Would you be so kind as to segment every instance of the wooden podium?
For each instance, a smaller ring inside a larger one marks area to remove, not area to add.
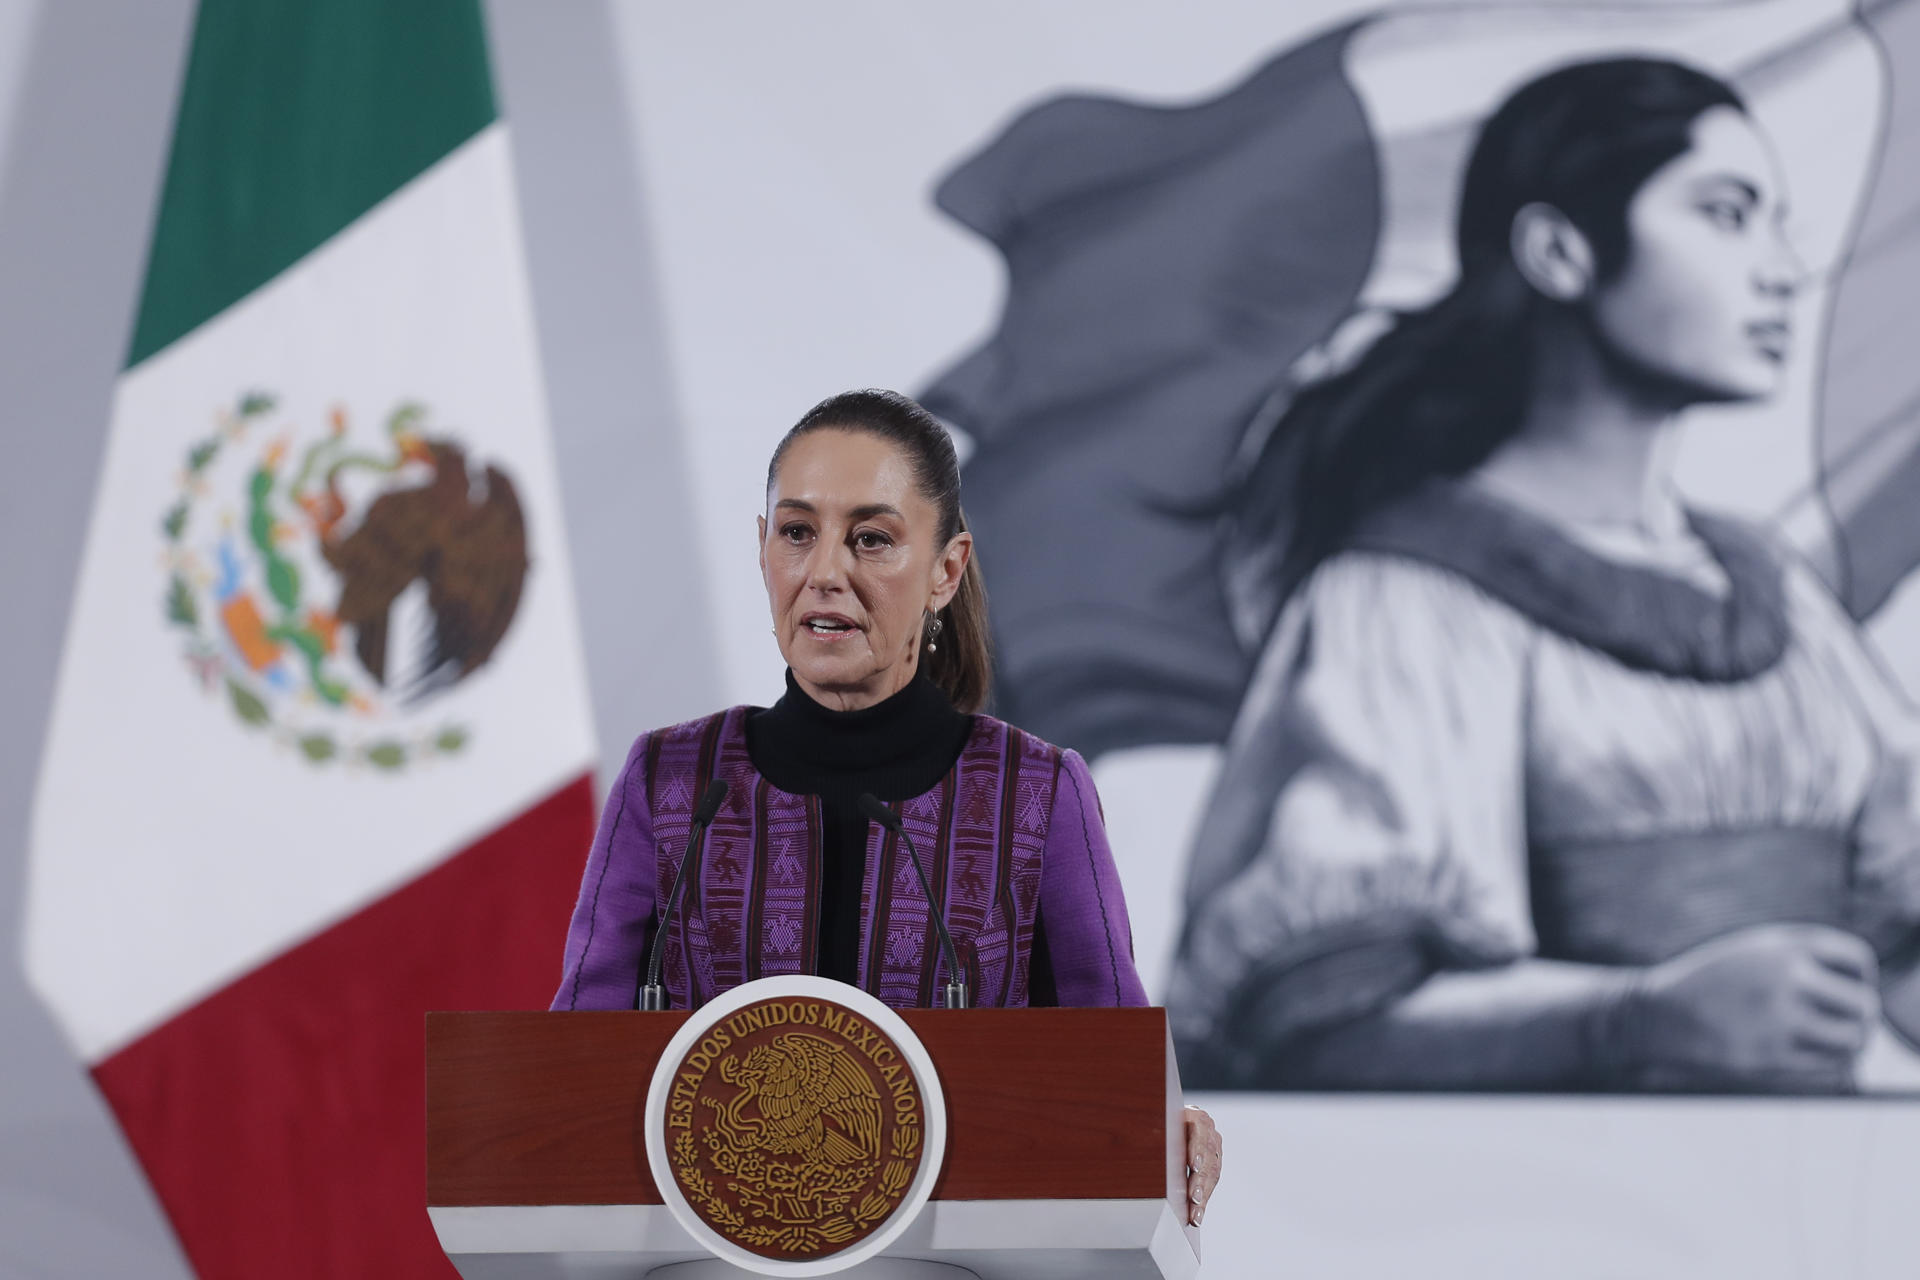
[[[1085,1277],[1187,1280],[1199,1269],[1199,1234],[1185,1225],[1182,1095],[1163,1009],[911,1010],[900,1013],[933,1060],[946,1106],[946,1151],[928,1203],[884,1253],[843,1273],[911,1275],[931,1262],[969,1271],[983,1280]],[[671,1266],[684,1277],[724,1271],[669,1212],[649,1170],[642,1118],[656,1061],[689,1015],[684,1012],[430,1013],[426,1027],[427,1210],[447,1256],[467,1279],[640,1277]]]

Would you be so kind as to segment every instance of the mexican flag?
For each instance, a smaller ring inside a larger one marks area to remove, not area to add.
[[[203,1],[196,21],[138,313],[94,498],[32,815],[27,942],[29,976],[111,1104],[201,1277],[446,1275],[423,1205],[423,1013],[429,1009],[546,1006],[593,818],[594,739],[513,184],[510,134],[496,107],[477,0]]]

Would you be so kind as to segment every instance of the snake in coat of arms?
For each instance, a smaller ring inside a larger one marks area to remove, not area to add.
[[[168,576],[164,618],[183,635],[186,661],[206,690],[223,695],[243,723],[263,730],[315,765],[343,762],[392,771],[462,751],[470,731],[458,722],[431,719],[423,708],[492,659],[517,613],[530,562],[524,513],[513,481],[497,465],[476,466],[453,438],[430,430],[426,407],[408,401],[391,410],[378,443],[355,440],[345,410],[335,408],[321,437],[302,441],[298,428],[275,417],[275,396],[252,391],[219,415],[215,431],[190,447],[180,473],[178,498],[162,518]]]

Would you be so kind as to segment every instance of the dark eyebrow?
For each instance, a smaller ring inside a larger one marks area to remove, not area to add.
[[[1701,180],[1700,186],[1731,186],[1736,188],[1750,204],[1760,204],[1762,197],[1760,189],[1747,179],[1732,174],[1716,174],[1707,176]]]
[[[903,512],[889,504],[877,503],[854,507],[849,514],[852,520],[857,521],[868,519],[878,516],[890,516],[904,520]],[[811,514],[817,514],[817,510],[813,504],[800,499],[786,498],[778,501],[775,505],[776,510],[782,508],[791,508]]]

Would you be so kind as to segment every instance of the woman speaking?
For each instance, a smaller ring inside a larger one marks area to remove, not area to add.
[[[990,674],[985,594],[959,503],[959,466],[946,430],[914,401],[891,391],[853,391],[822,401],[785,434],[769,463],[759,558],[778,646],[789,667],[784,695],[770,708],[737,707],[639,737],[609,795],[572,920],[554,1010],[633,1008],[654,932],[664,918],[664,984],[673,1006],[694,1007],[737,984],[772,975],[812,973],[862,987],[893,1007],[922,1007],[956,977],[981,1005],[1143,1006],[1147,1001],[1133,962],[1125,902],[1085,761],[978,711],[987,698]],[[1220,1170],[1221,1139],[1204,1111],[1186,1110],[1191,1218],[1197,1225]],[[726,795],[672,914],[665,911],[698,804],[719,779]],[[899,832],[868,819],[861,797],[886,801],[941,892],[930,902]],[[961,974],[948,974],[935,916],[956,941]]]

